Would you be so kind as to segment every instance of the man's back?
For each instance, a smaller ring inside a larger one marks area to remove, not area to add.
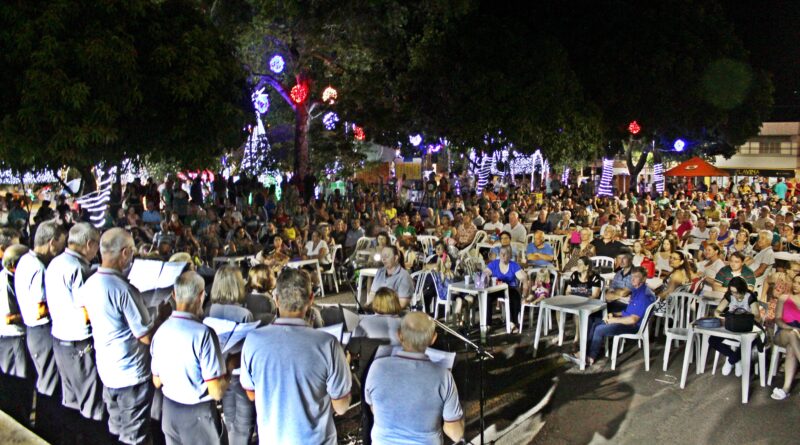
[[[260,440],[261,444],[336,444],[336,436],[331,399],[345,398],[350,392],[351,376],[341,346],[332,335],[306,327],[303,319],[278,318],[273,324],[250,333],[245,341],[242,353],[241,384],[245,390],[254,391]]]
[[[454,422],[462,418],[463,414],[452,374],[447,370],[430,362],[424,354],[401,351],[392,356],[376,360],[372,365],[365,384],[365,399],[372,409],[376,419],[372,431],[372,440],[376,443],[411,444],[442,444],[442,421]]]

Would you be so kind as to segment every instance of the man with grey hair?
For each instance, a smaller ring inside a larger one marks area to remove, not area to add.
[[[461,442],[464,434],[464,417],[454,379],[449,370],[431,362],[424,351],[436,340],[435,324],[427,314],[420,312],[411,312],[404,316],[398,335],[403,349],[390,356],[378,359],[373,363],[367,377],[364,389],[365,400],[373,412],[375,419],[371,434],[373,443],[395,443],[442,444],[442,430],[453,442]]]
[[[37,373],[36,389],[40,396],[37,399],[36,432],[49,441],[56,441],[61,429],[59,420],[62,414],[61,407],[59,378],[53,353],[53,340],[51,334],[51,320],[48,310],[45,289],[45,273],[47,263],[63,251],[65,244],[65,236],[62,228],[54,221],[45,221],[38,226],[34,240],[34,248],[20,258],[14,277],[16,294],[23,321],[26,326],[26,337],[27,347]]]
[[[102,385],[97,375],[92,338],[91,327],[82,302],[77,299],[77,291],[91,275],[91,261],[97,254],[99,248],[100,232],[90,224],[85,222],[74,225],[69,231],[67,249],[51,261],[47,268],[45,279],[48,306],[52,320],[53,349],[56,363],[62,384],[62,403],[65,407],[76,410],[86,419],[97,422],[102,421],[104,410],[102,399]],[[86,422],[87,427],[96,428],[91,422]]]
[[[109,414],[108,424],[110,433],[119,436],[120,443],[135,444],[145,443],[150,439],[149,418],[153,390],[145,345],[149,345],[153,322],[137,289],[130,284],[123,274],[132,261],[137,248],[130,233],[120,228],[111,228],[100,237],[101,266],[95,274],[91,276],[79,290],[78,300],[84,304],[91,323],[96,355],[96,365],[99,376],[104,385],[103,398]]]
[[[758,239],[755,245],[755,247],[758,251],[752,260],[748,259],[745,263],[754,273],[757,278],[765,274],[767,270],[775,264],[774,251],[772,246],[773,236],[773,232],[769,230],[760,230],[758,233]]]
[[[213,330],[200,321],[205,293],[204,279],[195,272],[189,271],[180,275],[175,284],[173,294],[177,308],[155,333],[151,346],[152,360],[151,367],[154,386],[163,390],[162,428],[168,444],[220,444],[222,427],[215,402],[222,399],[228,385],[228,379],[218,339]]]
[[[303,318],[313,302],[310,276],[303,270],[285,269],[277,279],[275,295],[281,316],[270,325],[251,332],[245,340],[242,353],[240,382],[250,399],[255,401],[259,435],[261,444],[279,444],[300,443],[334,445],[338,442],[333,419],[333,412],[342,415],[348,410],[350,402],[351,376],[347,360],[338,339],[328,334],[308,327]],[[291,413],[291,421],[285,414]]]
[[[527,236],[527,230],[526,229],[519,220],[519,214],[515,211],[509,212],[508,218],[509,222],[505,224],[502,231],[511,233],[512,241],[525,244]]]

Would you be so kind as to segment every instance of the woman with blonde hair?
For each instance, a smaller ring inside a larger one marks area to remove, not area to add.
[[[397,335],[402,320],[400,319],[401,306],[397,293],[389,287],[382,287],[377,290],[371,305],[374,314],[363,317],[360,321],[358,326],[354,332],[352,337],[364,337],[376,339],[389,339],[392,345],[400,345]]]
[[[272,270],[267,266],[262,263],[251,268],[248,273],[248,279],[246,287],[247,291],[245,307],[251,311],[255,319],[259,320],[264,324],[268,324],[272,322],[276,316],[277,312],[277,306],[272,296],[272,292],[275,288],[276,280]]]

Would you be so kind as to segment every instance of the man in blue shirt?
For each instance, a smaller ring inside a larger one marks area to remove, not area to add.
[[[623,312],[616,314],[610,313],[604,321],[593,322],[590,318],[590,325],[587,331],[589,335],[588,339],[589,347],[586,360],[589,367],[593,364],[601,352],[606,337],[629,333],[636,333],[639,329],[641,323],[647,321],[643,319],[649,306],[655,302],[657,296],[646,286],[646,271],[640,267],[634,267],[631,273],[632,288],[630,295],[630,302]]]
[[[436,340],[435,325],[428,315],[421,312],[410,312],[403,319],[398,335],[403,349],[389,357],[380,358],[374,362],[367,377],[364,389],[365,399],[376,419],[371,432],[372,443],[408,443],[437,445],[442,443],[442,429],[453,442],[460,442],[464,434],[464,419],[454,379],[449,370],[432,363],[425,353],[426,348]]]
[[[528,244],[526,254],[528,264],[537,267],[553,267],[554,251],[553,247],[549,243],[545,242],[545,235],[543,231],[539,230],[534,232],[534,239],[532,243]]]

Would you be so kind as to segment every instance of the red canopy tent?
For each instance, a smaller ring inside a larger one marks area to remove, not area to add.
[[[667,171],[664,176],[687,177],[718,177],[722,176],[727,177],[731,175],[729,173],[710,164],[699,157],[694,157]]]

